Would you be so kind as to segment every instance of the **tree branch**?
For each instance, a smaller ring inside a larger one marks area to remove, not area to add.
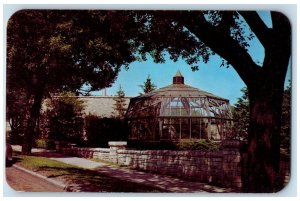
[[[228,61],[233,67],[237,72],[241,78],[247,85],[253,83],[257,77],[257,71],[261,69],[255,64],[250,56],[245,49],[240,46],[238,42],[233,39],[230,35],[223,32],[216,27],[213,26],[208,23],[201,12],[197,11],[190,11],[188,15],[184,14],[183,16],[177,15],[177,19],[179,23],[190,31],[215,52]]]
[[[252,31],[257,37],[264,47],[267,45],[268,45],[269,41],[268,39],[270,34],[269,29],[265,24],[256,11],[239,11],[239,13],[245,20],[251,29]]]

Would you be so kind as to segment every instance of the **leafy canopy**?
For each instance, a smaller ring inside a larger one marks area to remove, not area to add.
[[[128,66],[131,62],[135,60],[128,38],[132,38],[134,23],[133,19],[122,11],[101,11],[67,10],[21,10],[13,15],[8,22],[7,33],[7,69],[15,76],[7,82],[18,81],[20,87],[26,87],[29,93],[33,92],[37,85],[45,85],[46,91],[52,93],[57,93],[60,91],[71,91],[85,94],[93,90],[98,90],[105,87],[109,87],[116,78],[117,74],[122,66]]]

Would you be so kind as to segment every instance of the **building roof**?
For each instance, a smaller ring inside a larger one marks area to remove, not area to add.
[[[74,98],[78,98],[80,100],[84,101],[84,107],[85,105],[84,113],[85,115],[89,115],[89,114],[98,116],[103,117],[112,117],[114,110],[114,106],[115,102],[114,100],[115,96],[74,96]],[[130,100],[131,97],[124,97],[125,101],[125,106],[126,110],[129,104]],[[43,105],[43,110],[46,110],[47,107],[45,103]],[[53,98],[57,98],[57,95],[56,97]]]
[[[229,100],[215,95],[209,92],[204,91],[194,87],[184,84],[184,78],[180,72],[181,71],[177,71],[177,72],[173,78],[173,84],[169,85],[170,86],[163,87],[148,93],[135,97],[137,99],[142,98],[140,99],[154,97],[152,98],[163,97],[188,97],[192,98],[203,97],[207,97],[222,100],[228,102],[229,102]],[[181,80],[177,79],[181,77]]]
[[[180,71],[178,70],[175,75],[174,77],[183,77]]]
[[[134,119],[164,117],[191,117],[212,118],[231,119],[232,115],[230,109],[229,100],[223,98],[210,93],[185,84],[184,83],[184,77],[180,77],[182,76],[180,72],[177,72],[173,79],[173,84],[153,91],[151,92],[131,99],[126,115],[126,118],[130,119]]]
[[[85,109],[84,112],[86,115],[90,114],[99,116],[104,117],[111,117],[114,111],[114,105],[115,103],[114,98],[116,97],[112,96],[82,96],[77,98],[84,101],[85,105]],[[127,109],[128,106],[130,101],[130,97],[125,97],[125,108]]]

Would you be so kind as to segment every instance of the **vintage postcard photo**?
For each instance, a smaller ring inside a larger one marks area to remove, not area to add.
[[[292,39],[290,19],[283,13],[272,10],[165,10],[57,9],[22,9],[12,14],[7,22],[6,35],[6,159],[5,174],[8,185],[17,192],[78,192],[119,193],[194,193],[198,195],[206,193],[276,193],[285,188],[291,177],[291,74]]]

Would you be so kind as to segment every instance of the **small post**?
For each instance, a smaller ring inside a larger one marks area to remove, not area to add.
[[[117,151],[119,150],[123,150],[126,149],[127,143],[126,141],[110,141],[109,143],[108,141],[109,148],[110,146],[109,160],[114,163],[118,164],[118,155]]]

